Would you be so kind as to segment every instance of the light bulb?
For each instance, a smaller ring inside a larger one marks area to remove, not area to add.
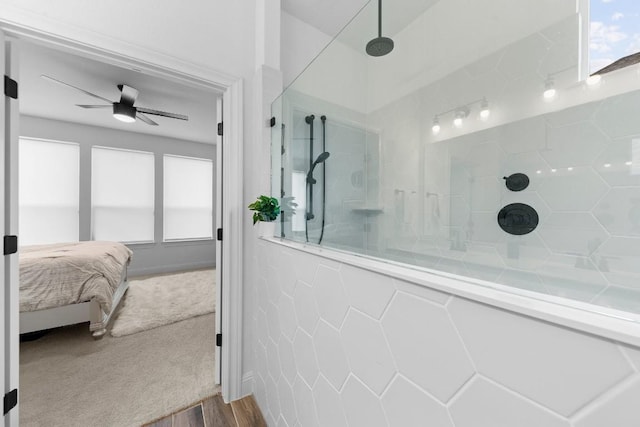
[[[436,117],[435,117],[433,123],[432,128],[432,132],[435,136],[436,135],[440,132],[441,129],[438,118]]]
[[[454,117],[453,123],[456,128],[460,128],[461,127],[463,123],[463,119],[467,117],[469,115],[469,111],[468,107],[464,106],[457,110],[455,114],[455,119]]]
[[[115,113],[114,115],[113,113],[113,117],[123,122],[127,123],[131,123],[135,122],[135,117],[131,117],[127,115]]]
[[[485,98],[484,100],[483,98],[481,105],[481,110],[479,114],[482,121],[483,120],[487,120],[490,115],[491,112],[489,108],[488,103]]]
[[[543,93],[543,96],[545,100],[551,100],[556,96],[557,92],[554,86],[554,82],[553,79],[549,78],[545,81],[545,89]]]
[[[544,91],[543,96],[546,100],[550,100],[552,99],[556,96],[556,92],[557,93],[555,88],[549,88]]]

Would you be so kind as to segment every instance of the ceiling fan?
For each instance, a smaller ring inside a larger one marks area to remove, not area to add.
[[[136,121],[136,118],[149,125],[158,126],[158,124],[146,115],[147,114],[188,121],[188,116],[136,106],[134,106],[136,100],[139,92],[133,87],[122,84],[116,85],[121,93],[121,97],[119,101],[113,101],[52,77],[45,75],[41,75],[42,78],[77,90],[85,94],[101,100],[107,102],[107,105],[102,104],[98,105],[87,105],[75,104],[79,107],[87,109],[102,108],[112,108],[114,118],[124,122],[131,123]]]

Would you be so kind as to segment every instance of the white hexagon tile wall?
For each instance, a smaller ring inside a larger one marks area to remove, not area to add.
[[[638,427],[640,421],[640,350],[607,340],[361,269],[267,241],[258,243],[253,280],[246,287],[252,307],[250,315],[252,371],[246,374],[252,383],[253,392],[269,426],[282,427],[372,427],[381,426],[404,427],[418,426],[441,427]],[[594,226],[587,220],[585,227]]]

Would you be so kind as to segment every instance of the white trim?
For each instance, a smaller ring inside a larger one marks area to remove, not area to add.
[[[68,32],[73,34],[73,38],[51,32],[52,30],[59,31],[60,23],[52,20],[41,14],[29,13],[10,5],[3,5],[3,16],[0,20],[0,27],[8,35],[26,39],[50,46],[54,46],[81,56],[90,58],[125,68],[134,68],[154,76],[167,78],[189,85],[216,89],[222,92],[232,85],[239,77],[220,71],[198,65],[152,49],[146,48],[79,27],[70,28],[66,23]],[[6,17],[19,15],[18,21]],[[29,21],[30,25],[22,24]]]
[[[241,79],[229,87],[223,98],[223,117],[224,131],[222,161],[224,166],[222,188],[223,207],[222,226],[224,235],[221,245],[223,249],[222,268],[223,287],[222,294],[222,311],[221,315],[223,344],[221,350],[222,372],[221,385],[223,400],[227,402],[241,398],[242,360],[242,352],[243,266],[243,219],[245,212],[243,202],[243,112],[242,108],[243,88]]]
[[[3,285],[4,301],[3,312],[4,322],[4,363],[9,365],[3,367],[5,375],[4,381],[5,393],[15,388],[19,389],[19,278],[18,253],[3,257],[4,269]],[[3,174],[4,178],[4,219],[3,223],[4,235],[18,235],[18,163],[19,141],[19,100],[14,100],[5,96],[3,102],[5,108],[4,114],[0,114],[0,120],[5,121],[3,130],[4,144]],[[4,74],[19,80],[19,47],[17,41],[12,37],[5,37],[4,42],[5,53]],[[4,417],[4,423],[8,426],[17,426],[19,422],[19,401],[17,406]]]
[[[275,238],[264,240],[335,261],[355,266],[366,270],[469,299],[549,322],[635,346],[640,346],[640,322],[632,314],[562,298],[518,289],[485,281],[472,279],[420,267],[416,267],[396,262],[383,260],[348,252]]]
[[[247,396],[252,394],[253,393],[254,381],[254,376],[253,371],[249,371],[244,374],[242,378],[242,397]]]
[[[243,103],[242,78],[204,67],[152,50],[147,49],[80,28],[74,28],[74,39],[53,33],[60,29],[60,24],[52,21],[45,17],[33,14],[18,22],[30,22],[30,26],[5,18],[0,19],[0,30],[18,38],[58,47],[82,56],[128,68],[134,67],[147,74],[173,80],[193,86],[211,88],[224,93],[225,109],[225,163],[224,176],[226,196],[222,214],[225,231],[224,254],[224,285],[228,291],[223,292],[222,304],[225,315],[221,327],[222,334],[226,337],[221,356],[222,368],[222,395],[226,402],[240,397],[242,378],[241,372],[242,348],[242,256],[243,248],[241,214],[242,202],[243,146]],[[2,13],[6,16],[15,16],[23,12],[11,6]],[[15,334],[17,339],[18,329],[16,325]]]

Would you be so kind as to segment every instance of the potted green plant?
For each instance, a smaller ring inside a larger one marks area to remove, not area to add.
[[[249,205],[248,208],[253,211],[253,224],[259,223],[260,230],[259,233],[261,237],[273,237],[275,230],[275,221],[280,213],[281,210],[280,205],[277,199],[269,196],[261,195],[258,199]]]

